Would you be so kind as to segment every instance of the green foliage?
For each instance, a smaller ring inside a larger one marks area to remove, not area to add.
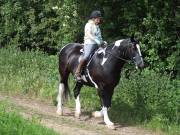
[[[121,38],[128,37],[133,34],[139,39],[141,44],[146,63],[150,68],[159,72],[167,72],[174,75],[175,77],[179,76],[179,47],[179,20],[180,16],[178,13],[178,4],[177,0],[169,1],[170,0],[159,1],[151,0],[153,1],[143,0],[128,1],[106,0],[93,0],[89,1],[79,0],[81,1],[67,0],[62,1],[54,0],[53,1],[47,0],[18,0],[14,1],[8,0],[0,3],[0,46],[13,45],[30,48],[42,48],[46,50],[53,47],[58,48],[69,42],[82,42],[84,26],[92,10],[97,9],[101,10],[103,13],[104,22],[102,26],[104,40],[111,42]]]
[[[20,91],[24,93],[28,93],[34,95],[47,97],[53,95],[57,86],[58,77],[57,76],[57,68],[56,57],[54,56],[49,56],[46,54],[41,53],[43,52],[38,51],[32,52],[34,51],[28,51],[22,52],[13,48],[9,49],[3,48],[5,49],[0,49],[0,56],[1,54],[0,61],[0,90],[11,91]]]
[[[158,74],[152,70],[145,69],[141,72],[133,73],[132,72],[129,79],[126,78],[124,72],[117,89],[116,87],[115,94],[113,100],[113,105],[110,112],[113,119],[119,122],[127,122],[132,124],[134,123],[145,123],[149,127],[157,130],[161,130],[169,134],[175,134],[179,132],[180,116],[179,110],[180,108],[179,104],[180,100],[179,80],[170,80],[170,76],[163,74],[165,75]]]
[[[78,23],[77,8],[72,0],[67,0],[63,2],[53,1],[54,2],[40,0],[36,1],[32,0],[28,1],[16,0],[18,1],[9,1],[1,3],[0,8],[0,15],[1,19],[0,21],[1,29],[0,40],[0,44],[4,46],[8,44],[13,45],[31,48],[40,47],[38,48],[55,47],[59,47],[65,44],[74,40],[75,36],[74,36],[77,31]]]
[[[161,75],[154,72],[146,69],[140,73],[136,73],[132,74],[130,79],[126,79],[125,77],[122,77],[121,81],[116,90],[115,101],[114,99],[116,109],[118,105],[123,104],[127,105],[131,111],[130,112],[133,117],[134,114],[136,118],[141,121],[148,120],[152,118],[153,116],[161,114],[162,116],[166,118],[171,122],[178,123],[180,122],[179,115],[179,104],[180,90],[178,85],[179,81],[171,81],[167,75]],[[122,110],[118,107],[120,111],[124,111]]]
[[[6,103],[0,102],[0,134],[3,135],[33,135],[31,134],[38,135],[56,135],[56,133],[52,130],[51,130],[39,125],[36,121],[32,119],[33,120],[26,120],[21,117],[18,113],[14,111],[8,112],[7,109],[8,107]]]
[[[165,134],[170,135],[178,135],[180,131],[180,126],[176,124],[170,124],[168,120],[161,115],[156,115],[158,116],[154,116],[148,123],[147,122],[145,126],[154,130],[158,131],[162,130],[160,131],[164,131]]]
[[[119,84],[116,88],[114,93],[112,102],[112,106],[110,110],[110,118],[114,121],[133,124],[136,123],[146,123],[148,127],[152,128],[153,122],[160,126],[156,127],[162,129],[166,132],[171,132],[171,126],[173,125],[178,126],[180,122],[179,106],[180,92],[179,85],[180,83],[178,79],[171,80],[169,75],[164,74],[160,74],[152,70],[146,69],[140,72],[130,72],[129,80],[126,76],[126,70],[122,72],[122,77]],[[56,99],[56,91],[58,84],[57,57],[49,56],[38,51],[28,51],[22,52],[13,48],[4,48],[0,50],[0,90],[4,91],[26,93],[35,96],[39,97],[52,98]],[[100,102],[96,92],[94,88],[84,87],[81,91],[81,103],[82,107],[87,114],[91,114],[92,111],[100,109]],[[69,77],[69,81],[71,91],[74,87],[73,77]],[[74,100],[73,97],[67,105],[74,108]],[[158,119],[160,121],[155,121]],[[72,90],[71,93],[72,96]]]
[[[30,48],[42,48],[46,50],[49,47],[59,48],[69,42],[82,42],[84,26],[91,11],[95,9],[100,9],[103,13],[104,22],[101,27],[104,39],[110,42],[129,36],[133,34],[140,42],[141,48],[147,69],[140,73],[133,74],[129,80],[123,76],[120,84],[117,88],[113,103],[115,107],[111,108],[112,118],[121,121],[128,121],[127,118],[136,119],[139,121],[153,121],[159,119],[164,119],[171,123],[179,124],[179,98],[180,58],[179,21],[180,17],[178,10],[178,0],[166,0],[162,1],[158,0],[138,0],[132,1],[120,0],[122,1],[114,0],[82,0],[78,1],[70,0],[65,0],[61,1],[55,0],[52,1],[48,0],[7,0],[0,2],[0,47],[7,46],[18,46]],[[48,56],[38,51],[29,51],[21,52],[14,49],[0,49],[0,90],[19,91],[35,95],[50,97],[54,95],[57,84],[57,62],[55,56]],[[86,97],[81,101],[84,107],[88,102],[91,107],[86,109],[92,110],[97,107],[98,103],[95,92],[94,93],[89,90],[82,90],[82,96]],[[90,105],[92,98],[96,101]],[[112,116],[120,116],[118,118]]]

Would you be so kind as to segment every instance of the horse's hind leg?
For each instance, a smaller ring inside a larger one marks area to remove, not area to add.
[[[57,107],[57,112],[56,110],[57,114],[62,115],[63,115],[63,100],[66,96],[66,99],[68,95],[67,95],[69,90],[68,85],[68,80],[69,72],[65,71],[66,72],[61,72],[64,70],[60,70],[60,80],[58,88],[58,92],[57,101],[58,102]]]
[[[64,84],[63,83],[59,83],[58,90],[57,103],[58,101],[57,106],[57,112],[56,110],[57,114],[62,115],[63,115],[63,111],[62,107],[63,101],[63,96],[65,88]]]
[[[75,102],[76,104],[75,113],[75,117],[78,118],[80,117],[81,111],[80,97],[80,89],[82,88],[82,84],[77,82],[75,87],[73,91],[74,91]]]

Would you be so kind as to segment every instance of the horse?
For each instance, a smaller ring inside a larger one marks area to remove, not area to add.
[[[82,81],[76,81],[75,88],[73,89],[76,106],[75,109],[75,117],[79,118],[81,113],[80,95],[80,91],[83,85],[91,86],[96,88],[99,97],[101,102],[101,110],[93,112],[93,117],[103,117],[106,126],[110,128],[114,129],[114,123],[110,121],[108,114],[108,109],[111,105],[111,101],[114,90],[119,81],[122,68],[125,63],[134,63],[137,68],[144,68],[144,63],[138,42],[135,41],[134,38],[127,38],[125,39],[118,40],[109,45],[104,48],[99,48],[91,57],[84,68],[83,67],[83,72],[81,76]],[[75,72],[82,54],[80,50],[83,48],[83,45],[79,43],[69,43],[62,48],[59,53],[59,72],[60,78],[58,91],[57,102],[58,100],[57,109],[57,114],[63,115],[63,97],[67,97],[69,89],[68,84],[68,77],[71,72],[74,75]]]

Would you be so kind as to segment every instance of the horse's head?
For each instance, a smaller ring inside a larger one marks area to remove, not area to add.
[[[129,60],[133,62],[136,66],[136,68],[142,68],[144,67],[144,63],[140,49],[140,47],[137,41],[133,40],[135,39],[133,38],[129,39],[125,39],[116,41],[115,44],[116,50],[118,50],[119,54],[120,57],[126,60]]]
[[[129,41],[128,48],[129,46],[129,57],[131,60],[132,61],[133,61],[136,66],[136,68],[143,68],[144,67],[144,63],[141,52],[140,47],[140,46],[137,41],[134,40],[134,38],[131,38]]]

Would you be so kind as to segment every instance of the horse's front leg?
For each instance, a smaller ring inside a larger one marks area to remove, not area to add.
[[[80,89],[82,88],[82,84],[77,82],[75,87],[73,91],[74,91],[75,103],[76,103],[75,112],[75,116],[76,118],[80,118],[81,110],[80,97]]]
[[[111,101],[113,92],[111,91],[109,92],[104,92],[100,98],[102,99],[102,112],[105,124],[106,124],[108,128],[113,129],[115,129],[114,124],[115,123],[111,122],[111,120],[109,118],[108,113],[108,109],[111,105]]]
[[[103,106],[101,110],[100,111],[96,111],[92,113],[93,117],[97,118],[101,117],[105,118],[104,119],[105,124],[109,126],[113,126],[114,124],[114,123],[110,121],[108,114],[108,107]]]
[[[104,106],[103,105],[102,110],[104,118],[104,121],[105,123],[109,128],[114,129],[115,127],[114,128],[114,123],[110,121],[112,120],[109,119],[108,112],[108,107]]]

